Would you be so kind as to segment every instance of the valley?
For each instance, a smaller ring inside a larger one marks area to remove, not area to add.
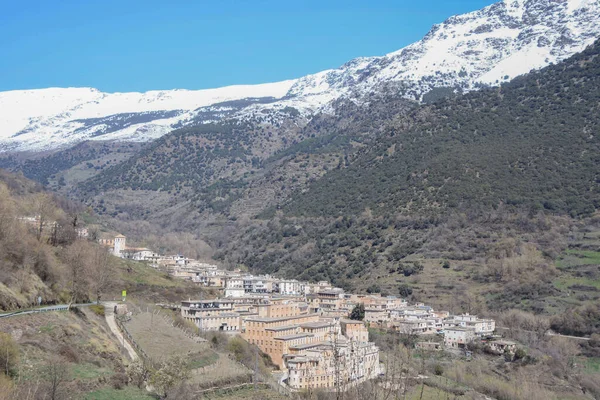
[[[0,91],[0,311],[10,311],[43,305],[97,302],[96,306],[0,319],[0,399],[282,399],[313,400],[404,399],[600,399],[600,0],[503,0],[465,14],[452,16],[433,26],[421,40],[385,55],[354,58],[338,67],[279,82],[195,90],[186,89],[114,92],[78,87]],[[104,320],[104,308],[116,304],[125,290],[127,308],[116,320],[138,355],[131,360]],[[460,336],[469,320],[495,321],[496,329],[453,348],[447,329]],[[339,363],[366,365],[377,353],[376,367],[359,373],[347,367],[348,383],[340,384]],[[403,331],[399,326],[422,323],[423,318],[438,319],[436,327],[423,332]],[[242,280],[271,282],[274,287],[256,292]],[[332,344],[332,330],[339,330],[347,355]],[[234,319],[214,330],[202,326],[220,317]],[[114,242],[124,234],[129,247],[123,253]],[[305,289],[286,292],[287,282]],[[385,324],[372,315],[386,313]]]

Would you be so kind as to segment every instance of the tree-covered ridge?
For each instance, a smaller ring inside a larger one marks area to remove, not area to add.
[[[227,121],[219,123],[207,123],[179,129],[157,140],[127,161],[104,172],[81,186],[86,191],[107,190],[112,189],[157,190],[189,194],[209,185],[218,179],[238,179],[243,173],[258,167],[262,158],[271,154],[296,140],[295,134],[298,130],[295,126],[297,117],[291,117],[288,121],[273,123]],[[289,129],[282,129],[278,124],[289,126]]]
[[[460,207],[494,207],[501,203],[547,209],[558,212],[567,212],[574,216],[591,213],[600,206],[600,138],[598,134],[600,127],[600,41],[593,46],[563,63],[519,78],[497,89],[484,90],[423,107],[407,117],[400,117],[375,146],[367,149],[347,168],[331,171],[312,185],[308,192],[299,194],[285,209],[288,213],[297,215],[328,216],[357,214],[368,208],[378,213],[397,212],[411,213]]]
[[[247,147],[248,137],[242,134],[243,129],[238,128],[233,125],[218,125],[208,124],[190,128],[183,128],[159,139],[126,162],[114,167],[97,177],[86,183],[84,187],[91,189],[96,185],[99,189],[118,188],[125,188],[149,190],[178,190],[195,185],[205,185],[212,175],[214,166],[210,164],[217,158],[226,158],[230,160],[230,164],[245,162],[251,155]]]
[[[351,160],[357,149],[366,146],[396,115],[408,113],[417,104],[401,98],[388,87],[382,87],[382,91],[365,95],[357,102],[342,100],[335,102],[335,113],[318,115],[308,121],[290,110],[284,122],[269,119],[271,114],[244,123],[232,122],[208,123],[177,130],[159,139],[120,165],[109,168],[80,185],[82,196],[100,212],[115,215],[128,208],[128,218],[135,214],[129,207],[120,204],[108,205],[106,198],[100,206],[98,196],[109,191],[133,189],[132,195],[139,194],[141,204],[150,192],[159,193],[172,205],[189,201],[193,212],[208,213],[234,218],[245,216],[253,217],[288,201],[292,193],[305,189],[309,182],[319,179],[327,170],[343,166]]]
[[[121,153],[125,154],[134,152],[140,145],[129,143],[91,142],[87,141],[79,144],[71,148],[51,154],[39,159],[25,160],[17,169],[21,170],[26,177],[34,180],[46,185],[61,172],[87,161],[88,167],[98,170],[109,167],[112,162],[116,162],[116,156],[114,161],[110,160],[105,160],[100,163],[93,161],[105,158],[109,158],[116,153]]]

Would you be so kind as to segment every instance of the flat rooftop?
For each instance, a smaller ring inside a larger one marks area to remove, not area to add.
[[[469,331],[474,332],[475,330],[475,328],[469,327],[447,327],[443,329],[446,331]]]
[[[297,328],[299,325],[295,324],[293,325],[288,325],[276,327],[265,328],[265,330],[270,331],[282,331],[286,330],[293,329]]]
[[[333,325],[333,323],[332,322],[320,321],[316,321],[318,322],[313,322],[300,324],[300,327],[310,329],[315,329],[329,327]]]
[[[220,303],[233,303],[233,300],[223,299],[214,299],[210,300],[192,300],[182,301],[182,303],[196,303],[201,304]]]
[[[358,324],[362,325],[365,323],[362,321],[358,320],[354,320],[342,318],[341,320],[340,318],[340,322],[347,324]]]
[[[314,337],[314,335],[310,334],[295,334],[291,335],[286,335],[281,337],[273,338],[276,340],[281,340],[285,341],[303,338],[308,337]]]
[[[199,319],[205,319],[224,318],[230,318],[234,317],[239,318],[240,316],[239,314],[235,313],[225,313],[216,315],[208,316],[199,316],[194,318]]]
[[[298,356],[286,361],[289,363],[301,363],[308,362],[309,360],[309,358],[304,356]]]
[[[325,343],[321,342],[313,342],[315,343],[310,343],[297,345],[291,346],[290,349],[299,350],[304,350],[316,347],[322,346]]]
[[[266,322],[264,323],[273,322],[280,322],[303,318],[312,317],[318,316],[318,314],[305,314],[301,315],[288,317],[272,317],[252,318],[247,320],[247,321],[252,322]]]

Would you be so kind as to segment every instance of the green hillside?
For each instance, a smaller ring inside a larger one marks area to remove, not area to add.
[[[572,243],[573,238],[598,230],[596,210],[600,204],[600,137],[600,43],[566,62],[520,78],[501,88],[481,91],[423,106],[408,114],[399,114],[383,128],[381,136],[360,148],[348,160],[290,196],[290,201],[261,214],[263,220],[237,225],[238,230],[215,253],[225,263],[245,265],[252,270],[307,279],[327,279],[347,289],[405,295],[440,307],[466,311],[474,306],[497,310],[511,308],[556,313],[598,298],[596,264],[588,270],[555,268],[555,262]],[[309,148],[307,154],[318,154],[318,148]],[[589,250],[599,251],[597,241]]]
[[[600,41],[593,46],[563,63],[517,79],[498,89],[484,90],[421,108],[408,117],[399,119],[373,147],[367,149],[347,168],[331,171],[312,185],[307,192],[298,194],[284,209],[290,215],[319,216],[356,215],[368,208],[379,214],[399,212],[409,214],[452,209],[492,208],[502,203],[568,213],[573,216],[588,215],[600,206],[600,112]],[[421,121],[404,130],[406,119],[416,119]]]

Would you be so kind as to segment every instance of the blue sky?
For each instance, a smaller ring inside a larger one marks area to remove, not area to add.
[[[490,4],[495,0],[470,0],[386,1],[322,0],[318,1],[258,0],[251,1],[241,0],[170,0],[102,0],[0,0],[0,91],[49,87],[90,86],[107,92],[181,88],[198,89],[237,84],[263,83],[293,78],[338,66],[355,57],[384,54],[396,50],[421,38],[433,24],[444,20],[449,16],[475,10]]]

